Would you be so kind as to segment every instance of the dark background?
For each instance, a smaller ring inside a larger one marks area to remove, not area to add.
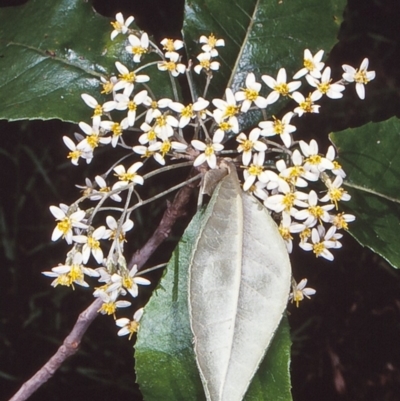
[[[81,183],[100,166],[95,162],[88,167],[73,168],[65,158],[66,151],[61,136],[73,134],[75,126],[54,120],[45,122],[0,122],[0,297],[0,377],[1,399],[8,399],[57,349],[72,327],[80,311],[92,302],[91,291],[49,287],[49,280],[39,273],[58,264],[67,247],[62,243],[49,242],[54,221],[48,210],[48,205],[73,201],[77,193],[72,183]],[[349,235],[345,235],[343,250],[336,251],[334,263],[318,259],[307,253],[296,251],[292,256],[294,274],[297,280],[308,276],[310,286],[317,289],[317,295],[301,304],[301,308],[289,307],[293,341],[292,378],[294,401],[312,400],[387,401],[400,401],[400,274],[379,257],[361,246]],[[377,78],[367,88],[366,100],[361,102],[348,90],[343,101],[322,103],[321,114],[300,118],[299,136],[316,137],[327,146],[329,132],[374,121],[383,120],[400,113],[399,83],[400,79],[400,5],[398,0],[349,0],[337,44],[327,60],[333,71],[340,71],[343,63],[357,66],[365,56],[370,58],[370,69],[376,70]],[[113,319],[100,317],[92,324],[84,338],[79,352],[65,363],[52,379],[32,396],[30,400],[142,400],[135,384],[131,343],[125,338],[117,338]],[[125,15],[134,15],[138,24],[158,39],[179,36],[183,15],[183,0],[114,1],[98,0],[93,4],[101,14],[112,17],[120,10]],[[142,236],[129,242],[132,251],[141,245],[157,224],[165,203],[150,206],[135,217],[135,224]],[[165,262],[189,217],[180,222],[172,237],[157,254],[161,262]],[[11,6],[24,1],[0,0],[0,6]],[[138,301],[138,306],[144,303],[149,294],[147,290]],[[150,264],[158,262],[157,255]]]

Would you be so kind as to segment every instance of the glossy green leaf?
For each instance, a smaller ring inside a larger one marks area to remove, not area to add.
[[[205,399],[201,381],[198,373],[193,350],[193,335],[190,328],[188,308],[188,267],[194,244],[201,226],[204,213],[198,212],[186,230],[173,255],[158,288],[153,294],[145,309],[141,324],[135,349],[137,379],[144,397],[145,401],[200,401]],[[291,345],[287,320],[283,319],[276,333],[269,350],[245,397],[246,401],[265,401],[269,400],[286,401],[291,401],[289,365],[290,361],[290,349]]]
[[[238,0],[233,2],[229,0],[188,0],[186,4],[184,26],[184,36],[189,49],[189,54],[195,62],[201,50],[198,40],[200,36],[212,33],[218,38],[224,38],[226,46],[218,48],[221,64],[220,70],[214,74],[210,87],[210,94],[214,97],[221,97],[226,87],[232,87],[234,92],[243,86],[247,73],[253,71],[259,79],[264,73],[275,77],[280,67],[285,67],[289,77],[302,67],[304,49],[309,48],[313,53],[321,49],[329,52],[336,40],[346,2],[342,0],[285,0],[281,1],[261,0]],[[246,126],[254,125],[258,114],[248,113],[242,123]],[[275,112],[281,103],[268,110]]]
[[[395,267],[400,267],[400,250],[398,244],[398,239],[400,232],[400,120],[394,117],[389,120],[378,123],[370,123],[364,126],[332,134],[331,138],[338,148],[339,152],[339,161],[347,174],[345,184],[353,198],[342,206],[356,216],[357,220],[349,225],[349,231],[360,243],[369,247],[383,257]]]
[[[133,63],[124,50],[124,38],[121,34],[112,42],[110,38],[112,28],[110,20],[97,14],[88,2],[81,0],[30,0],[24,6],[0,8],[0,119],[16,120],[23,119],[45,119],[58,118],[65,121],[77,122],[90,120],[91,111],[82,100],[80,96],[83,92],[93,95],[100,103],[106,98],[101,95],[100,77],[118,73],[114,65],[117,60],[133,68]],[[154,78],[151,83],[156,93],[164,88],[163,97],[170,93],[168,76],[159,74],[155,65],[146,71]]]

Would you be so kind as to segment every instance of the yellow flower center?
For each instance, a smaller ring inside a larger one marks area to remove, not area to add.
[[[258,92],[256,90],[248,89],[244,89],[246,99],[251,101],[255,101],[256,100],[258,96]]]
[[[152,131],[148,131],[147,136],[148,141],[150,142],[155,140],[156,139],[156,135],[155,131],[151,130]]]
[[[104,302],[98,312],[100,312],[104,314],[111,315],[115,314],[116,309],[116,305],[115,302],[106,302],[105,304]]]
[[[66,157],[71,159],[73,160],[76,160],[77,159],[81,156],[82,152],[83,151],[77,150],[69,152],[68,156]]]
[[[366,84],[370,81],[367,78],[365,69],[361,71],[357,71],[354,76],[354,79],[356,83]]]
[[[274,90],[280,94],[280,95],[284,96],[288,96],[289,92],[289,87],[287,83],[282,83],[274,86]]]
[[[310,206],[308,209],[308,210],[312,216],[313,216],[319,220],[320,220],[324,213],[324,211],[321,206]]]
[[[290,172],[290,176],[291,178],[295,178],[299,177],[305,173],[305,171],[304,167],[300,166],[295,166],[291,168]]]
[[[239,111],[239,106],[229,105],[226,108],[224,116],[227,117],[232,117],[236,115]]]
[[[302,291],[297,289],[294,289],[293,294],[293,300],[296,304],[296,307],[298,307],[300,302],[304,299],[304,295]]]
[[[119,123],[114,123],[111,127],[111,131],[112,131],[114,136],[119,136],[121,135],[123,130],[122,129],[122,128]]]
[[[72,281],[70,276],[67,274],[60,274],[62,275],[58,276],[55,282],[54,287],[58,286],[56,285],[68,286],[68,287],[72,285]]]
[[[311,229],[309,228],[307,228],[303,230],[299,235],[300,236],[301,242],[305,242],[307,239],[311,237]]]
[[[205,69],[208,71],[210,68],[210,60],[205,59],[205,60],[200,61],[200,65]]]
[[[329,91],[330,87],[330,85],[331,79],[330,81],[325,83],[321,83],[317,85],[318,88],[321,93],[325,94]]]
[[[134,283],[133,278],[128,275],[124,275],[124,277],[122,279],[122,283],[123,287],[128,288],[126,289],[131,289]]]
[[[305,68],[309,71],[312,71],[315,67],[315,65],[313,61],[309,59],[304,59],[304,64],[303,64]]]
[[[69,273],[69,274],[71,281],[76,281],[83,280],[84,276],[80,265],[74,264],[73,264]]]
[[[97,147],[99,143],[100,139],[98,135],[96,134],[92,134],[87,138],[87,142],[92,149],[93,147],[93,149]]]
[[[207,145],[205,150],[204,152],[207,157],[208,157],[214,154],[214,150],[212,145]]]
[[[294,204],[294,202],[296,198],[294,194],[295,193],[289,193],[285,195],[284,196],[282,202],[285,207],[285,211],[290,211]]]
[[[136,55],[142,55],[146,53],[147,51],[148,50],[140,46],[133,46],[132,49],[132,53]]]
[[[96,105],[94,109],[94,115],[92,116],[101,116],[103,114],[103,110],[101,105]]]
[[[274,132],[279,135],[283,134],[285,126],[285,125],[281,120],[277,119],[276,120],[274,116],[273,118],[274,118],[273,128],[274,126]]]
[[[102,84],[103,90],[100,92],[103,94],[108,94],[112,92],[114,84],[109,81],[108,81]]]
[[[133,180],[136,175],[136,173],[126,173],[128,172],[117,175],[119,174],[116,174],[120,181],[124,181],[129,182]]]
[[[184,108],[181,113],[182,117],[186,117],[193,118],[195,116],[193,112],[193,108],[192,104],[190,104]]]
[[[335,203],[336,209],[338,209],[338,207],[337,202],[341,200],[343,195],[347,192],[342,188],[332,188],[327,191],[332,202]]]
[[[164,116],[160,116],[156,118],[156,124],[161,127],[167,125],[166,117]]]
[[[334,169],[337,169],[338,170],[342,168],[342,167],[337,161],[333,161]]]
[[[279,227],[279,231],[281,235],[284,240],[288,241],[293,239],[289,230],[289,228],[281,226]]]
[[[170,151],[171,147],[171,143],[169,141],[165,141],[161,146],[160,151],[163,157]]]
[[[231,130],[232,126],[233,125],[228,122],[222,122],[219,124],[219,128],[223,131],[225,132]]]
[[[176,63],[172,61],[167,61],[169,62],[163,62],[162,64],[168,72],[169,70],[170,72],[175,70],[176,68]]]
[[[87,241],[88,246],[92,249],[96,249],[94,250],[100,249],[100,242],[94,238],[90,236]]]
[[[57,227],[63,234],[64,237],[71,229],[72,227],[72,224],[69,218],[64,218],[64,219],[57,223]]]
[[[125,74],[120,74],[119,76],[122,80],[132,83],[136,82],[135,81],[136,77],[134,72],[130,72]]]
[[[113,21],[115,22],[111,22],[111,24],[115,30],[119,31],[119,33],[122,29],[122,25],[117,21]]]
[[[128,103],[128,107],[129,111],[136,111],[137,107],[137,104],[133,101],[129,101]]]
[[[348,224],[343,217],[344,213],[341,213],[333,217],[333,219],[332,224],[338,228],[336,229],[343,229],[347,230],[348,228]]]
[[[217,40],[213,34],[211,34],[208,38],[208,45],[212,48],[214,48],[216,45]]]
[[[299,103],[299,107],[305,112],[307,113],[311,113],[313,109],[312,110],[313,103],[310,97],[307,97],[304,101]]]
[[[313,252],[317,257],[321,255],[325,249],[325,245],[321,242],[319,243],[313,244]]]
[[[259,175],[263,172],[263,167],[258,165],[251,164],[251,165],[247,170],[250,175],[258,176]]]
[[[174,41],[171,39],[167,39],[167,40],[163,48],[165,50],[169,52],[173,52],[175,50],[174,45]]]
[[[317,165],[321,163],[321,159],[322,159],[320,155],[314,155],[310,156],[310,157],[306,159],[306,163],[307,162],[311,164]]]
[[[254,145],[254,143],[250,140],[246,140],[242,142],[240,146],[241,146],[241,147],[244,152],[248,152],[251,151]]]

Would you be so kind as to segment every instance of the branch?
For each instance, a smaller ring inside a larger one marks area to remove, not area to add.
[[[102,299],[96,299],[87,309],[80,314],[71,332],[65,339],[63,344],[44,366],[43,366],[28,380],[23,384],[19,390],[9,401],[22,401],[26,400],[42,385],[52,377],[57,370],[67,358],[77,352],[82,338],[87,329],[97,316],[102,303]],[[129,263],[129,268],[136,264],[139,270],[143,266],[156,249],[169,235],[173,226],[178,218],[182,216],[186,213],[185,208],[192,192],[197,185],[197,182],[190,182],[178,191],[172,203],[169,203],[159,224],[159,225],[145,245],[133,255]],[[197,172],[194,168],[189,177],[190,180]]]

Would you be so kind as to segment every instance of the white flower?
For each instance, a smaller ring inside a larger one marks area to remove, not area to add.
[[[182,128],[189,124],[190,120],[195,117],[197,112],[200,112],[207,108],[210,102],[200,97],[195,103],[184,106],[183,104],[176,102],[171,102],[168,107],[176,112],[180,113],[179,127]]]
[[[236,100],[234,95],[231,89],[227,88],[225,91],[226,100],[218,99],[213,99],[212,102],[216,108],[220,110],[222,113],[221,119],[231,119],[233,125],[238,127],[238,122],[236,116],[239,112],[240,107],[236,104]]]
[[[316,92],[315,90],[314,100],[318,100],[324,95],[332,99],[342,98],[343,96],[342,92],[343,92],[346,86],[339,84],[335,83],[331,83],[332,79],[331,78],[331,71],[330,67],[326,67],[323,72],[320,80],[307,74],[306,78],[309,84],[313,87],[317,88]]]
[[[69,149],[70,151],[68,154],[67,158],[71,159],[71,163],[78,166],[79,158],[82,158],[86,160],[86,161],[88,165],[91,161],[93,157],[93,152],[85,150],[76,145],[75,144],[69,137],[65,136],[64,135],[63,140],[65,144]]]
[[[310,299],[310,296],[315,294],[317,290],[310,288],[305,288],[305,287],[307,283],[307,279],[303,279],[296,285],[292,285],[292,291],[289,296],[289,300],[296,303],[296,307],[298,307],[300,302],[306,297],[306,298]]]
[[[143,185],[144,180],[143,177],[139,176],[136,172],[139,168],[143,166],[143,162],[136,162],[130,166],[126,172],[124,165],[119,165],[114,168],[115,175],[120,180],[113,185],[113,190],[123,187],[132,183],[132,182],[136,184]]]
[[[108,238],[111,240],[117,240],[121,245],[125,240],[125,233],[133,228],[134,224],[132,220],[128,219],[119,227],[119,221],[118,224],[114,217],[110,216],[106,216],[106,222],[109,229],[107,229],[105,233],[104,238]]]
[[[322,225],[322,222],[330,222],[331,218],[328,211],[333,209],[335,207],[332,204],[321,206],[318,205],[318,198],[316,193],[313,189],[308,196],[308,203],[307,208],[297,212],[294,216],[297,220],[305,220],[304,225],[308,227],[314,227],[318,222]]]
[[[293,112],[287,112],[281,120],[278,119],[273,116],[273,121],[263,121],[259,123],[259,127],[262,128],[261,135],[267,137],[277,135],[281,137],[282,141],[288,149],[291,145],[292,140],[291,133],[297,130],[294,125],[290,125],[290,121],[293,115]]]
[[[317,101],[318,95],[316,91],[315,91],[306,98],[299,92],[295,92],[292,94],[292,98],[298,103],[298,107],[295,108],[294,111],[296,113],[301,117],[304,113],[319,113],[319,109],[320,105],[315,105],[313,101]]]
[[[167,38],[165,38],[160,42],[163,46],[163,50],[165,50],[166,51],[165,56],[168,58],[170,58],[174,52],[175,53],[182,48],[183,48],[184,44],[182,40],[175,40]]]
[[[375,71],[367,71],[369,63],[368,58],[365,58],[362,62],[359,69],[356,69],[351,66],[346,64],[342,66],[343,70],[345,71],[342,76],[345,81],[349,82],[356,82],[356,91],[360,99],[365,99],[365,85],[375,78]]]
[[[129,335],[129,339],[131,339],[132,335],[139,330],[139,322],[143,314],[143,308],[138,309],[133,316],[133,320],[131,320],[127,318],[121,318],[116,320],[115,322],[118,327],[121,327],[117,334],[119,336]]]
[[[134,21],[134,17],[132,16],[128,17],[125,22],[122,13],[117,13],[116,16],[116,21],[112,22],[111,23],[114,29],[111,34],[111,40],[114,40],[116,36],[120,33],[124,34],[128,32],[128,28],[130,24]]]
[[[133,54],[133,61],[138,64],[141,60],[142,55],[143,55],[148,52],[149,43],[149,39],[147,33],[143,33],[140,38],[134,35],[129,35],[128,40],[129,40],[130,46],[126,47],[127,52]]]
[[[261,78],[266,84],[269,87],[274,90],[268,96],[266,100],[268,104],[272,104],[276,102],[280,96],[288,96],[292,92],[299,88],[301,85],[301,81],[294,81],[287,84],[287,76],[285,68],[281,68],[278,73],[276,81],[273,77],[264,74]]]
[[[315,140],[311,140],[309,145],[303,141],[299,142],[301,150],[303,154],[306,158],[304,165],[305,169],[310,171],[315,174],[319,174],[321,172],[325,170],[331,170],[335,167],[332,162],[326,158],[319,155],[318,152],[318,144]]]
[[[50,206],[50,211],[58,222],[53,232],[51,237],[52,241],[56,241],[61,237],[65,239],[68,244],[72,244],[72,238],[73,234],[72,229],[74,227],[84,229],[88,228],[87,224],[82,223],[82,221],[85,217],[86,212],[82,210],[78,210],[72,213],[69,213],[69,209],[67,205],[61,204],[60,203],[60,207],[54,206]]]
[[[292,243],[293,237],[290,235],[293,233],[298,233],[302,231],[306,228],[304,224],[301,224],[296,222],[292,222],[290,214],[283,212],[282,214],[282,218],[281,222],[279,226],[279,232],[284,240],[287,248],[288,253],[291,253],[293,248],[293,241]]]
[[[346,174],[342,168],[338,161],[335,160],[336,154],[335,149],[333,146],[329,146],[326,156],[327,159],[330,160],[333,164],[333,169],[331,169],[331,170],[334,175],[338,175],[342,177],[344,179],[346,176]]]
[[[157,134],[157,137],[163,140],[173,136],[174,132],[174,127],[178,127],[179,123],[177,119],[171,115],[167,113],[161,113],[160,111],[156,110],[153,115],[155,119],[155,123],[153,128],[155,133]]]
[[[83,93],[81,97],[84,101],[90,108],[94,109],[94,113],[92,117],[93,119],[93,124],[99,125],[101,120],[101,116],[105,113],[109,112],[115,109],[116,103],[115,101],[109,101],[105,103],[102,105],[98,104],[97,100],[91,96],[87,94]]]
[[[311,237],[312,243],[306,242],[301,242],[299,245],[301,248],[307,251],[312,251],[318,257],[322,257],[328,260],[332,261],[334,258],[332,254],[328,249],[333,248],[338,248],[342,246],[337,240],[335,234],[336,230],[336,226],[331,226],[327,233],[325,235],[325,230],[323,226],[320,225],[316,228],[312,229]]]
[[[156,141],[157,137],[157,133],[155,132],[153,127],[146,123],[143,123],[140,127],[140,129],[145,132],[139,137],[139,142],[141,145],[145,145],[149,143],[153,143]]]
[[[90,234],[86,235],[76,235],[72,237],[74,241],[80,244],[84,244],[82,250],[83,259],[83,263],[87,263],[91,253],[97,262],[97,263],[101,264],[103,260],[103,252],[100,246],[100,240],[105,238],[106,230],[105,226],[101,226],[96,229]]]
[[[147,96],[147,90],[142,90],[134,96],[133,100],[130,99],[130,97],[124,94],[116,94],[115,99],[117,103],[115,108],[118,110],[124,110],[128,109],[127,119],[125,123],[123,119],[120,125],[125,125],[127,121],[127,126],[133,126],[135,122],[136,116],[137,107],[144,102]]]
[[[84,122],[81,122],[78,124],[81,129],[87,136],[79,143],[77,147],[85,152],[91,152],[97,147],[101,144],[109,144],[112,138],[108,137],[101,136],[100,129],[100,125],[93,120],[93,127]]]
[[[120,74],[118,82],[114,86],[114,90],[117,91],[123,88],[127,94],[131,94],[134,88],[134,83],[140,83],[147,82],[151,79],[146,75],[136,75],[135,72],[131,71],[125,66],[121,63],[117,61],[115,64]]]
[[[186,66],[183,64],[178,62],[180,57],[178,53],[171,53],[169,59],[169,61],[163,61],[158,63],[157,66],[160,71],[166,71],[170,72],[173,77],[177,77],[179,74],[183,74],[186,70]]]
[[[343,229],[347,230],[348,229],[348,225],[347,223],[355,220],[355,216],[351,214],[340,213],[336,215],[331,215],[331,221],[330,221],[339,231],[339,229]]]
[[[111,277],[111,281],[112,283],[107,291],[113,292],[117,290],[126,289],[134,298],[138,296],[138,285],[148,285],[152,282],[144,278],[136,276],[137,271],[137,267],[135,264],[130,271],[127,271],[121,274],[114,273]]]
[[[111,191],[110,187],[108,187],[105,181],[102,177],[98,175],[98,176],[95,177],[95,180],[99,188],[99,190],[92,190],[93,194],[89,197],[90,200],[95,201],[102,199],[105,195]],[[123,199],[116,193],[109,196],[112,200],[119,202]]]
[[[155,112],[160,113],[159,109],[161,108],[162,109],[168,107],[168,106],[172,101],[171,99],[165,98],[161,99],[157,101],[152,99],[151,97],[147,96],[146,100],[142,103],[147,107],[149,107],[149,108],[146,113],[145,119],[146,123],[151,121],[155,118],[154,114]]]
[[[338,175],[333,182],[329,179],[325,181],[325,185],[327,186],[328,190],[327,194],[322,198],[321,197],[321,202],[325,202],[330,201],[334,203],[336,207],[337,210],[338,208],[338,202],[342,200],[343,201],[347,201],[351,199],[351,197],[341,186],[343,183],[343,179],[342,177]]]
[[[188,145],[175,141],[169,141],[169,139],[164,139],[162,143],[158,141],[153,143],[149,145],[148,150],[153,156],[158,163],[165,166],[165,156],[171,149],[180,152],[185,151]]]
[[[304,59],[303,63],[304,67],[296,73],[293,77],[293,79],[297,79],[309,73],[313,78],[321,78],[321,71],[325,64],[321,62],[324,52],[323,50],[319,50],[313,57],[309,49],[304,49]]]
[[[235,116],[231,117],[228,118],[224,117],[224,113],[222,110],[216,109],[213,112],[213,116],[216,123],[218,124],[218,129],[214,132],[220,134],[221,132],[224,136],[227,132],[231,131],[234,133],[238,133],[239,131],[239,126],[237,118]]]
[[[259,95],[259,91],[261,90],[261,83],[256,82],[254,73],[249,73],[246,78],[246,88],[243,89],[243,91],[236,92],[235,97],[236,101],[243,101],[241,108],[241,112],[247,112],[253,102],[255,103],[258,108],[267,108],[267,100]]]
[[[109,294],[104,292],[100,292],[99,291],[98,296],[102,299],[103,303],[101,307],[98,312],[102,314],[113,315],[115,316],[115,313],[118,308],[123,308],[131,306],[131,302],[123,300],[121,300],[117,301],[118,293],[116,292]]]
[[[210,53],[211,57],[216,57],[218,54],[217,48],[216,50],[215,47],[225,46],[225,43],[223,39],[216,39],[214,35],[212,33],[208,38],[204,35],[201,36],[199,40],[200,43],[204,43],[203,47],[202,45],[202,50],[205,52]]]
[[[261,132],[260,128],[255,128],[250,132],[248,140],[244,133],[240,133],[235,139],[240,143],[237,149],[239,152],[243,152],[242,157],[243,164],[246,166],[250,163],[252,156],[253,151],[261,152],[265,152],[267,149],[267,145],[264,143],[258,140]]]
[[[192,140],[191,143],[194,148],[202,152],[195,160],[193,164],[194,167],[198,166],[207,161],[207,163],[211,169],[215,169],[217,166],[217,161],[215,153],[223,150],[224,146],[220,143],[223,139],[223,135],[215,133],[213,137],[213,143],[206,144],[198,140]]]
[[[257,179],[262,182],[267,183],[269,180],[269,176],[267,171],[264,171],[264,166],[265,152],[260,152],[253,155],[253,160],[252,164],[245,169],[243,173],[245,181],[243,185],[243,190],[248,191],[253,185]]]
[[[113,134],[111,140],[111,145],[115,148],[118,143],[118,141],[122,134],[124,129],[125,129],[129,128],[128,121],[124,121],[120,123],[112,121],[101,121],[100,127],[104,129],[107,132],[112,132]]]
[[[103,94],[107,94],[114,93],[114,86],[117,82],[117,77],[113,76],[108,79],[107,79],[102,76],[100,77],[101,83],[101,84],[103,88],[101,92]]]
[[[200,53],[197,57],[198,61],[199,59],[199,64],[194,67],[194,71],[198,74],[200,74],[201,70],[203,69],[207,72],[211,71],[209,70],[213,70],[215,71],[219,69],[220,65],[220,63],[216,61],[211,61],[211,54],[209,53]]]

